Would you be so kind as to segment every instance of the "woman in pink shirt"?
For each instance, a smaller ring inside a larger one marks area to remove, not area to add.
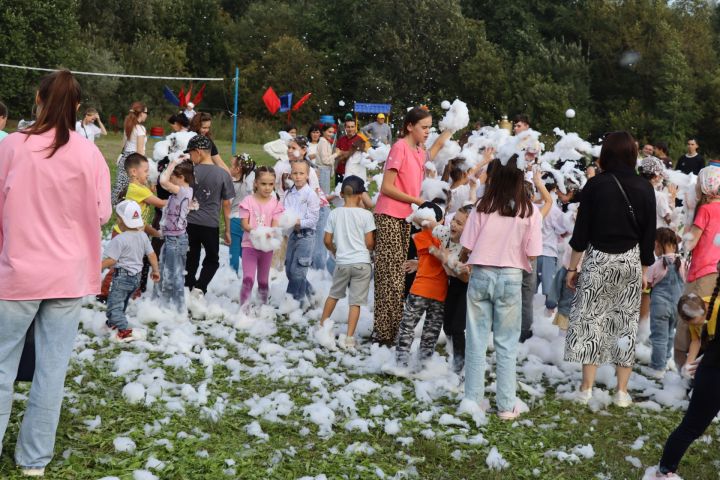
[[[461,408],[471,411],[478,408],[484,398],[487,342],[491,329],[497,360],[497,386],[496,393],[498,416],[503,419],[514,419],[521,413],[516,394],[516,358],[521,329],[522,285],[523,271],[532,272],[530,261],[542,254],[542,215],[532,202],[525,189],[524,172],[517,167],[517,155],[512,155],[505,165],[495,159],[491,165],[486,192],[468,218],[460,241],[465,255],[470,254],[466,264],[473,266],[467,294],[467,308],[465,382],[465,396]]]
[[[409,111],[405,117],[399,140],[393,145],[386,161],[383,179],[380,192],[374,211],[376,228],[375,267],[374,280],[375,284],[373,341],[383,345],[390,346],[394,344],[403,313],[403,296],[405,285],[405,272],[403,266],[408,254],[410,235],[410,226],[405,220],[412,211],[412,204],[420,205],[425,201],[419,196],[424,175],[425,152],[422,147],[429,134],[432,119],[430,113],[423,108],[415,107]]]
[[[35,367],[30,396],[17,440],[15,460],[25,475],[42,475],[53,454],[56,430],[60,414],[65,376],[80,316],[83,297],[100,293],[100,228],[110,217],[110,174],[104,158],[96,146],[74,131],[75,116],[82,97],[79,84],[68,70],[53,72],[41,80],[36,96],[38,112],[36,123],[27,129],[10,135],[0,144],[0,315],[3,331],[0,337],[0,438],[4,437],[12,406],[13,388],[27,331],[34,320]]]

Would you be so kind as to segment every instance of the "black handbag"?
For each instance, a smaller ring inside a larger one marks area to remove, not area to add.
[[[16,378],[16,382],[32,382],[35,368],[35,353],[34,330],[34,320],[26,332],[25,341]]]

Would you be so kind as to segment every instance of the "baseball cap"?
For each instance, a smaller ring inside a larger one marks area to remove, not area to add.
[[[347,189],[351,189],[353,194],[360,194],[366,192],[365,185],[364,181],[359,177],[354,175],[350,175],[345,177],[342,183],[341,191],[345,193]]]
[[[211,142],[208,138],[203,135],[199,135],[199,134],[189,140],[187,147],[184,153],[188,153],[193,150],[211,150],[212,146]]]
[[[379,119],[385,119],[385,115],[383,113],[379,113],[376,118]]]
[[[142,216],[140,207],[138,203],[132,200],[125,200],[117,204],[116,209],[116,213],[122,220],[126,227],[134,229],[139,228],[144,226],[144,222]]]

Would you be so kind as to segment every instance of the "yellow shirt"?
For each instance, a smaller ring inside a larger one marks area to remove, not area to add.
[[[689,325],[689,329],[692,340],[701,340],[703,329],[707,326],[708,333],[710,336],[714,336],[718,314],[720,310],[720,298],[718,298],[715,303],[710,320],[700,325]],[[708,308],[709,308],[711,297],[702,297]]]
[[[149,205],[144,201],[148,198],[153,195],[152,191],[146,186],[133,183],[129,183],[125,197],[126,200],[132,200],[138,203],[141,208],[141,213],[145,223],[147,223],[149,214],[151,210]],[[116,222],[114,229],[117,233],[121,233],[119,227]]]

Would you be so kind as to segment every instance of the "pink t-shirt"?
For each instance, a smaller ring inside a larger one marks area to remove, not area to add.
[[[703,230],[700,238],[696,246],[692,252],[692,259],[687,278],[687,282],[692,282],[700,278],[717,272],[717,264],[720,259],[720,247],[716,246],[714,242],[715,238],[720,232],[720,202],[715,202],[700,206],[694,221],[694,225]]]
[[[542,255],[542,216],[539,210],[534,205],[532,215],[526,218],[502,216],[496,212],[491,214],[479,213],[474,208],[466,222],[460,241],[463,247],[471,251],[467,264],[495,267],[516,268],[531,272],[532,270],[528,257],[536,257]]]
[[[400,139],[392,146],[385,164],[385,171],[393,169],[398,172],[395,181],[395,186],[405,193],[414,197],[419,197],[424,176],[425,151],[420,147],[412,148],[404,139]],[[377,214],[384,214],[392,217],[405,219],[413,212],[410,204],[398,201],[381,193],[378,197],[374,211]]]
[[[274,220],[278,220],[284,211],[284,208],[281,202],[277,200],[276,196],[272,195],[270,199],[264,203],[260,203],[253,194],[245,197],[239,204],[239,214],[241,219],[245,218],[249,220],[250,227],[254,229],[259,226],[271,227]],[[249,234],[245,231],[241,244],[242,247],[247,247],[254,248]]]
[[[111,214],[109,169],[98,147],[74,131],[70,132],[69,142],[57,151],[51,158],[46,158],[55,134],[53,129],[43,134],[27,136],[21,133],[13,133],[0,143],[0,299],[17,301],[63,298],[75,298],[100,293],[101,244],[101,225],[107,222]]]

